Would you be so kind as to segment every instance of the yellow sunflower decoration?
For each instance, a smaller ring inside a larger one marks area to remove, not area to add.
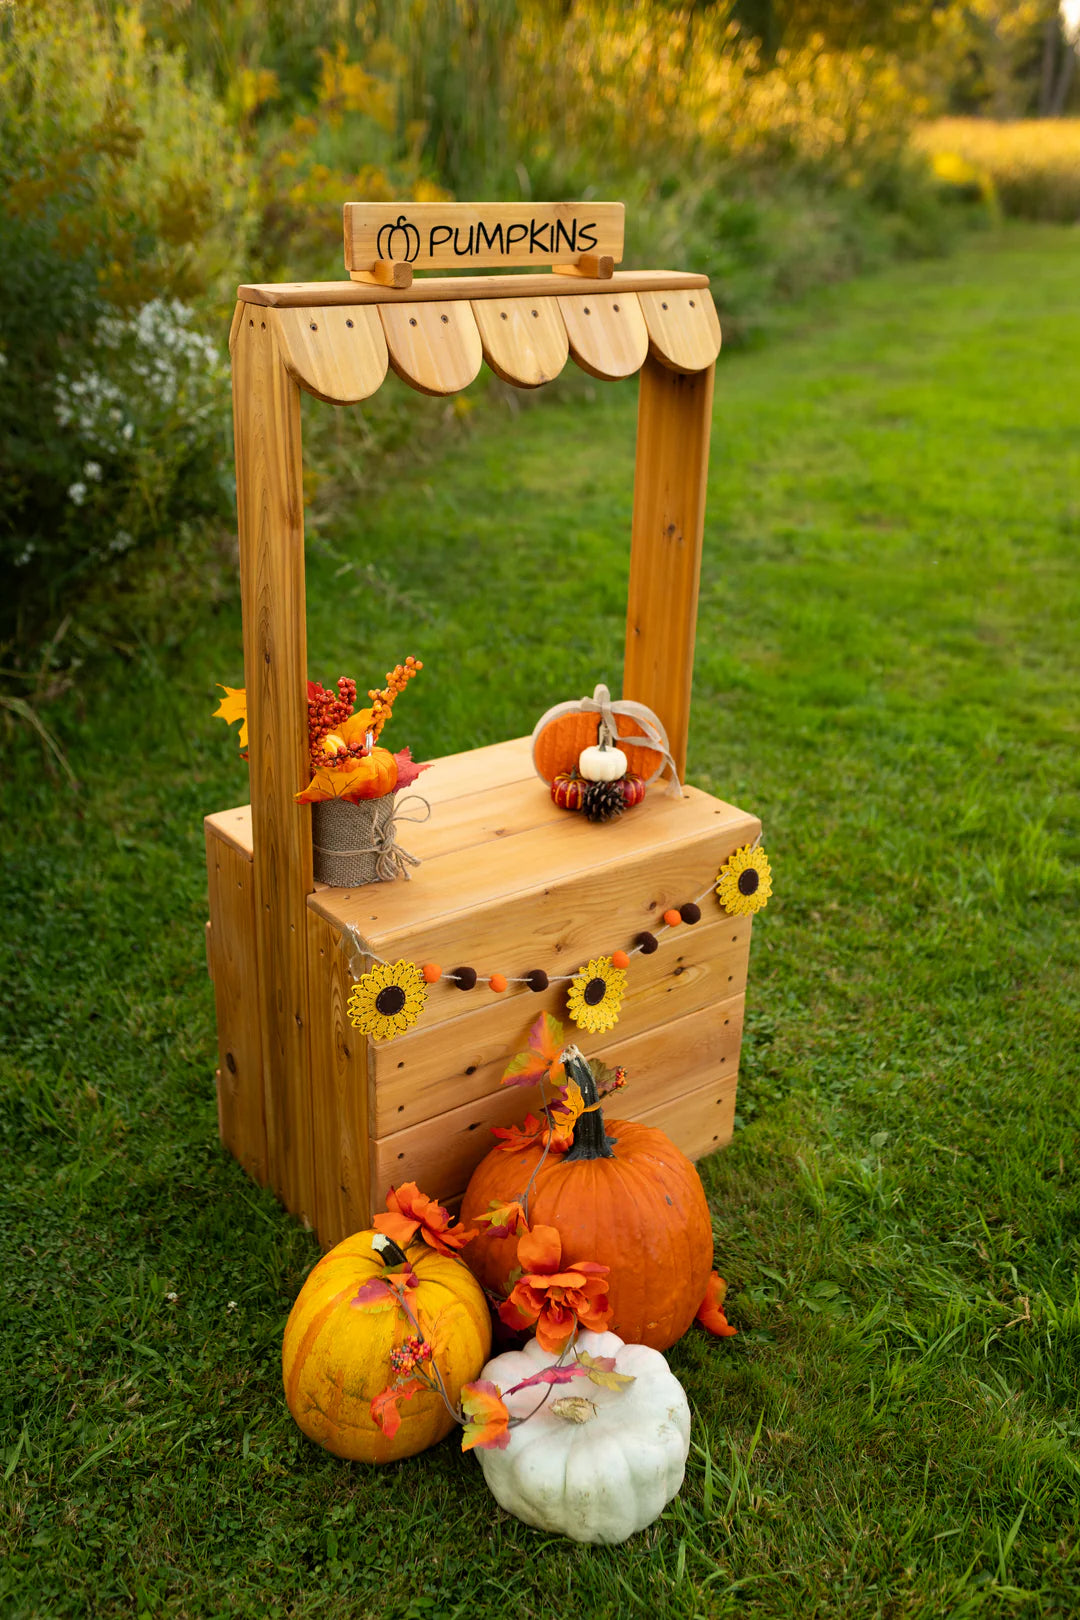
[[[347,1006],[350,1023],[361,1032],[378,1040],[388,1041],[408,1029],[415,1023],[425,1004],[427,992],[421,970],[416,964],[402,960],[394,964],[377,963],[352,986]]]
[[[572,981],[567,998],[568,1012],[578,1027],[594,1034],[604,1033],[618,1022],[626,980],[626,970],[615,968],[609,955],[590,961],[578,970]]]
[[[772,892],[771,869],[764,851],[760,846],[746,845],[735,852],[720,869],[715,886],[721,906],[731,915],[751,915],[764,908]]]

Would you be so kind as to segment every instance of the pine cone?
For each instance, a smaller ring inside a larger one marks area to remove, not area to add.
[[[596,781],[585,784],[582,802],[582,809],[587,819],[592,822],[606,822],[621,814],[624,807],[621,781]]]

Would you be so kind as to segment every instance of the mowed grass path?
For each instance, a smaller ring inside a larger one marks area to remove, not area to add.
[[[619,1549],[586,1549],[535,1533],[502,1514],[455,1443],[378,1473],[344,1465],[303,1440],[283,1407],[278,1362],[281,1326],[317,1248],[217,1147],[212,1000],[204,965],[201,815],[247,797],[232,737],[210,719],[214,681],[242,679],[236,600],[211,609],[181,648],[144,648],[49,714],[84,785],[78,796],[48,776],[31,738],[17,737],[3,802],[1,1362],[4,1616],[675,1616],[1067,1615],[1080,1609],[1077,1017],[1077,554],[1080,537],[1080,233],[1046,228],[975,241],[956,257],[832,291],[780,320],[768,348],[723,359],[719,375],[691,757],[692,779],[763,814],[777,896],[755,926],[738,1129],[732,1148],[702,1164],[738,1339],[714,1342],[695,1330],[670,1355],[696,1413],[684,1492],[656,1527]],[[312,545],[310,673],[375,677],[410,650],[427,664],[394,724],[420,757],[526,732],[544,706],[620,674],[635,391],[576,383],[548,407],[481,421],[467,447],[432,458],[378,506],[322,525],[338,549],[376,567],[349,574]]]

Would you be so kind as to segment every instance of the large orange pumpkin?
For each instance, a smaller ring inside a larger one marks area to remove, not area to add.
[[[712,1221],[697,1170],[661,1130],[634,1122],[607,1120],[600,1109],[581,1115],[575,1127],[573,1147],[564,1154],[549,1154],[543,1163],[540,1143],[509,1150],[495,1149],[481,1162],[468,1185],[461,1211],[461,1225],[468,1226],[494,1203],[520,1200],[535,1170],[527,1205],[530,1225],[545,1224],[558,1229],[565,1261],[593,1260],[609,1266],[610,1331],[626,1340],[665,1350],[687,1331],[703,1298],[713,1261]],[[508,1279],[516,1264],[516,1238],[484,1235],[475,1238],[464,1253],[484,1288],[500,1296],[508,1293]],[[586,1105],[598,1101],[591,1069],[574,1047],[562,1054],[568,1075],[579,1083]]]
[[[376,1463],[391,1462],[426,1449],[448,1433],[454,1421],[436,1391],[421,1391],[400,1405],[401,1425],[391,1440],[371,1417],[370,1402],[396,1377],[390,1366],[390,1353],[416,1330],[390,1299],[384,1306],[359,1309],[351,1303],[362,1285],[385,1271],[384,1259],[371,1241],[382,1234],[365,1230],[344,1240],[318,1262],[303,1286],[286,1324],[282,1357],[285,1394],[290,1413],[306,1435],[341,1458]],[[477,1377],[490,1351],[491,1329],[488,1306],[472,1274],[459,1259],[439,1254],[422,1242],[409,1246],[406,1256],[420,1284],[407,1292],[411,1310],[428,1321],[437,1348],[435,1359],[452,1402],[459,1403],[461,1387]]]

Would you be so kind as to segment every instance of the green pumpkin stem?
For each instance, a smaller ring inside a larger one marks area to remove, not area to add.
[[[563,1163],[577,1162],[602,1158],[613,1158],[614,1139],[606,1135],[602,1110],[598,1107],[599,1097],[590,1065],[577,1047],[569,1045],[562,1054],[567,1077],[578,1083],[586,1108],[592,1110],[579,1116],[574,1128],[573,1144],[562,1158]]]

